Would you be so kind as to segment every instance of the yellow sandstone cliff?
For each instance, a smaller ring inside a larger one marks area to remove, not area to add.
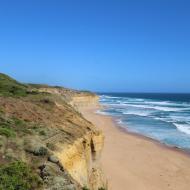
[[[76,107],[85,106],[98,105],[99,103],[99,97],[96,95],[90,92],[85,92],[73,90],[68,89],[59,87],[60,88],[52,87],[42,87],[44,88],[40,88],[39,91],[44,92],[46,92],[59,95],[62,96],[67,99],[68,102],[72,105]]]
[[[55,154],[59,159],[60,161],[70,174],[81,186],[86,186],[92,189],[96,190],[101,187],[105,187],[105,181],[100,167],[99,158],[100,155],[103,147],[103,137],[101,133],[97,132],[95,133],[88,133],[82,137],[78,139],[72,144],[63,146],[61,143],[58,146],[61,148]]]
[[[101,131],[97,130],[96,127],[90,124],[87,129],[81,136],[70,143],[61,142],[57,143],[58,151],[55,152],[55,154],[58,158],[61,163],[67,170],[72,177],[83,187],[87,187],[91,190],[97,190],[102,187],[106,188],[106,180],[102,171],[100,163],[100,158],[104,143],[104,137]],[[95,94],[77,91],[68,90],[68,89],[55,88],[51,87],[52,88],[41,88],[40,91],[42,92],[46,92],[59,95],[67,99],[70,104],[77,110],[79,107],[84,106],[98,105],[99,97]]]

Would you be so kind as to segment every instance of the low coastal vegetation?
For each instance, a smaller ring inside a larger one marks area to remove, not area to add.
[[[83,187],[82,190],[91,190],[89,188],[85,187]],[[98,190],[107,190],[105,188],[101,187],[102,188],[98,188]]]
[[[21,84],[19,83],[15,80],[4,74],[0,74],[0,95],[7,97],[7,96],[16,97],[23,97],[27,95],[27,85]]]
[[[41,188],[39,187],[42,186],[42,183],[40,179],[39,178],[26,163],[20,161],[16,161],[9,164],[3,165],[0,166],[0,190],[32,190],[37,188]]]

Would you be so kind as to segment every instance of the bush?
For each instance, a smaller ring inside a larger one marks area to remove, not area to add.
[[[87,187],[83,187],[82,190],[89,190]]]
[[[34,154],[36,156],[44,156],[48,154],[48,150],[44,147],[41,146],[37,144],[35,144],[31,145],[33,144],[29,145],[27,148],[27,144],[25,150],[30,153]]]
[[[31,190],[35,189],[41,185],[39,184],[41,184],[39,179],[28,166],[24,163],[20,161],[18,161],[6,165],[0,166],[0,190]]]
[[[7,119],[6,117],[6,119],[2,116],[0,116],[0,135],[3,135],[7,137],[14,137],[16,133],[23,134],[31,134],[31,132],[28,128],[28,126],[29,124],[25,122],[24,121],[14,117],[12,118]]]
[[[4,112],[3,108],[0,108],[0,113],[3,114]]]
[[[14,137],[15,136],[15,132],[14,131],[11,127],[11,122],[3,117],[4,116],[0,115],[0,135],[8,137]]]
[[[10,137],[15,137],[15,133],[12,129],[6,128],[0,128],[0,135],[1,135],[5,136],[9,138]]]
[[[13,117],[11,121],[12,121],[11,127],[15,129],[14,130],[18,133],[23,135],[24,134],[31,134],[31,131],[29,129],[29,123],[26,122],[18,118],[14,117]]]
[[[2,140],[0,138],[0,148],[3,147],[4,144]]]
[[[56,146],[52,143],[47,143],[46,145],[50,150],[55,151],[56,150]]]
[[[37,150],[36,155],[40,156],[44,156],[47,155],[48,152],[46,148],[45,147],[41,147]]]
[[[13,117],[12,120],[13,120],[15,125],[18,126],[23,126],[24,125],[24,121],[19,119],[15,117]]]
[[[11,121],[6,119],[2,116],[0,116],[0,127],[5,128],[10,128],[11,126]]]
[[[42,129],[39,133],[39,135],[44,136],[46,135],[46,132],[43,130]]]

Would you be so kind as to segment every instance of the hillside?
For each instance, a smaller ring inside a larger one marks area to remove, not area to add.
[[[89,92],[82,92],[68,89],[61,87],[53,87],[41,85],[22,84],[4,74],[0,74],[0,190],[31,190],[37,189],[56,190],[78,190],[87,187],[91,190],[97,190],[105,186],[105,182],[98,162],[103,144],[103,134],[99,131],[76,110],[81,98],[84,103],[97,103],[97,96]]]

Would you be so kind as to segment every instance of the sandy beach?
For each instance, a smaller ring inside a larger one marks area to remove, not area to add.
[[[100,129],[102,130],[105,136],[105,142],[104,149],[102,155],[102,166],[108,180],[109,189],[114,190],[190,190],[190,157],[183,153],[172,148],[169,148],[142,137],[139,137],[123,131],[118,128],[115,123],[111,117],[97,114],[95,112],[97,108],[91,107],[86,108],[80,108],[80,110],[87,119],[93,123]]]

